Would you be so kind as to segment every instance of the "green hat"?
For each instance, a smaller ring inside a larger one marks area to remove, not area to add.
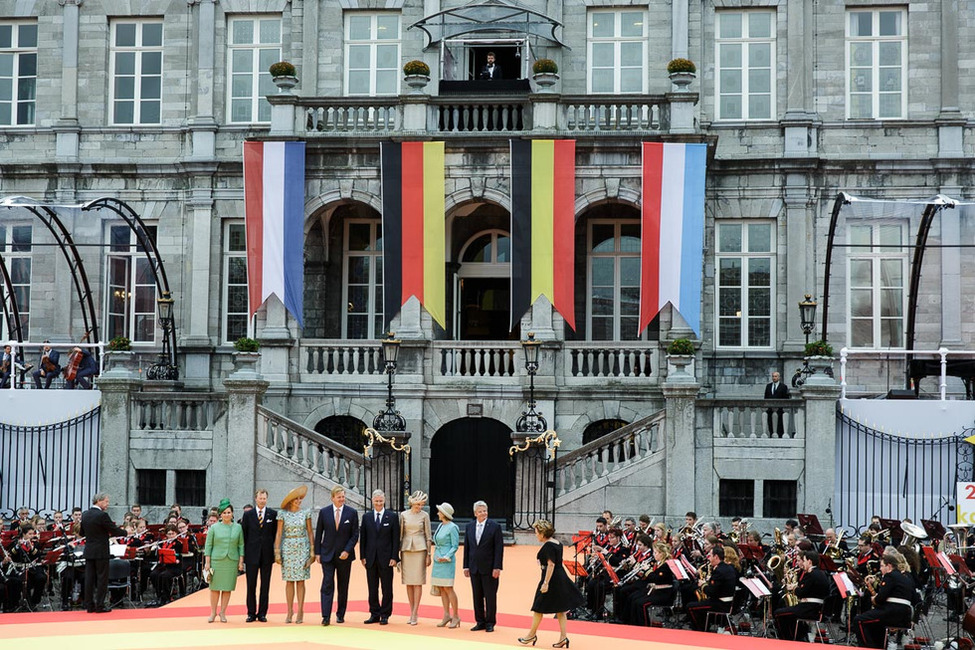
[[[231,502],[229,498],[225,498],[220,501],[217,510],[221,515],[223,511],[232,506]]]

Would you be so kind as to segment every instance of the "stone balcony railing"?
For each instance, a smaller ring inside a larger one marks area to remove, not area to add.
[[[444,96],[412,95],[381,97],[303,97],[285,94],[268,96],[273,108],[270,135],[315,138],[344,137],[388,137],[394,134],[422,134],[445,138],[461,134],[468,136],[475,134],[499,136],[537,132],[588,135],[638,134],[643,135],[687,134],[696,132],[693,109],[699,95],[693,93],[673,93],[653,95],[561,95],[541,93],[501,95],[448,95]]]

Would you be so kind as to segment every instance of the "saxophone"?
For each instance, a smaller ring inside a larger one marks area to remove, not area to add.
[[[704,587],[709,581],[711,570],[710,564],[707,564],[700,570],[699,574],[698,587],[696,591],[696,596],[698,601],[702,601],[707,599]]]
[[[798,586],[797,572],[794,569],[790,568],[785,571],[783,587],[784,592],[783,597],[785,603],[787,607],[793,607],[798,604],[799,600],[795,592]]]

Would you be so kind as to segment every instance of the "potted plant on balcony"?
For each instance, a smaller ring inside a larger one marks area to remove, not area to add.
[[[129,338],[121,335],[111,339],[106,347],[104,361],[106,374],[111,373],[111,375],[125,374],[138,371],[138,359],[136,355],[132,350],[131,342]]]
[[[555,84],[559,79],[558,73],[558,66],[554,60],[546,58],[540,58],[534,62],[532,66],[533,74],[533,79],[538,87],[544,90],[549,88]]]
[[[280,93],[287,93],[296,86],[299,80],[296,76],[296,68],[292,63],[285,61],[281,61],[273,64],[269,67],[269,72],[272,78],[273,83],[278,87]]]
[[[695,350],[693,342],[685,338],[679,338],[670,342],[666,349],[668,366],[668,381],[673,382],[687,382],[694,381],[694,376],[692,371],[687,369],[692,366],[694,360]]]
[[[696,77],[696,66],[691,60],[684,58],[674,58],[667,65],[667,70],[673,85],[681,91],[686,91],[688,86]]]
[[[257,340],[246,337],[240,337],[233,344],[234,349],[233,358],[235,369],[234,375],[238,377],[242,375],[246,377],[257,376],[256,366],[261,356],[259,352],[260,344]]]
[[[411,60],[404,64],[403,69],[405,83],[411,88],[414,93],[419,93],[430,82],[430,68],[428,64],[420,60]]]

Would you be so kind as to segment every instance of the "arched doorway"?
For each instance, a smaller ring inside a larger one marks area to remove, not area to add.
[[[510,524],[514,513],[515,464],[510,461],[508,450],[511,445],[511,428],[502,422],[487,418],[463,418],[446,424],[434,436],[431,446],[429,492],[431,504],[450,502],[454,507],[458,521],[473,518],[472,505],[477,499],[488,503],[490,518]]]

